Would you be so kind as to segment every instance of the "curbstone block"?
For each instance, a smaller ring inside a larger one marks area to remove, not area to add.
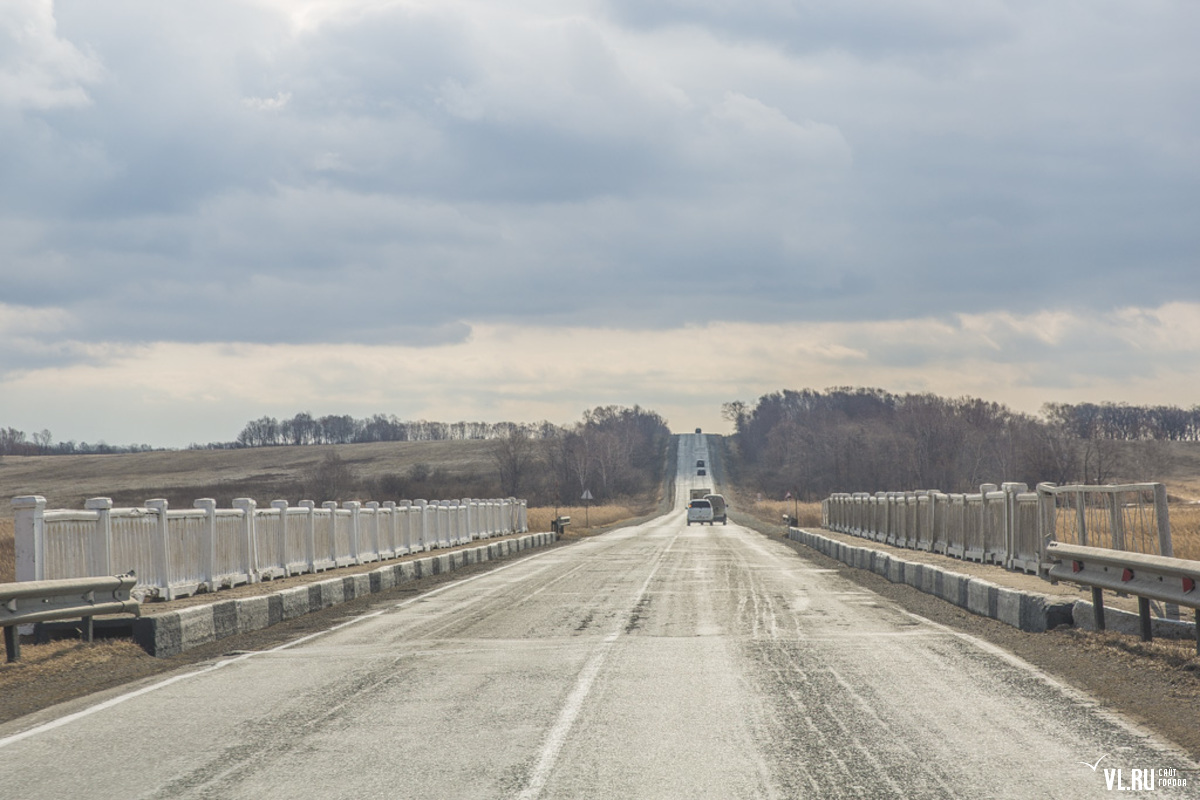
[[[278,598],[274,595],[242,598],[236,601],[237,632],[241,633],[263,629],[281,621],[278,613],[282,606]],[[274,605],[276,614],[271,612]]]

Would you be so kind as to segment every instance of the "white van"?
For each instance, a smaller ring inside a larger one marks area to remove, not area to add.
[[[707,523],[713,525],[713,510],[712,505],[708,499],[694,499],[690,501],[687,510],[687,523],[689,526],[694,522],[701,524]]]

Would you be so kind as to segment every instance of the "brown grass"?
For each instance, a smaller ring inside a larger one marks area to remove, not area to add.
[[[261,505],[282,497],[296,503],[299,486],[307,481],[327,454],[334,451],[348,466],[365,491],[376,481],[395,476],[407,479],[418,465],[431,475],[424,481],[407,480],[407,487],[429,494],[440,486],[464,493],[424,498],[439,499],[456,496],[496,496],[499,491],[491,450],[493,443],[485,440],[426,442],[390,442],[344,445],[267,447],[232,450],[193,450],[103,455],[44,456],[6,456],[0,460],[0,499],[31,493],[46,496],[50,508],[81,508],[87,497],[112,497],[117,505],[140,505],[152,497],[167,497],[173,507],[190,507],[194,499],[213,496],[224,506],[235,496],[254,497]],[[0,516],[11,516],[11,509],[6,501],[0,508]],[[403,495],[411,500],[423,495]],[[379,500],[404,498],[367,497]]]
[[[13,524],[13,520],[0,518],[0,583],[15,581],[15,544]]]
[[[799,527],[820,527],[822,522],[821,503],[817,502],[804,502],[796,503],[792,501],[772,500],[749,498],[740,498],[735,506],[737,510],[744,511],[766,522],[781,524],[783,515],[797,516]]]
[[[1200,505],[1190,503],[1186,504],[1172,504],[1169,509],[1172,547],[1175,557],[1196,560],[1200,560]]]
[[[26,644],[21,647],[21,660],[15,663],[0,663],[0,682],[21,675],[49,678],[62,675],[69,675],[83,668],[91,670],[102,669],[106,663],[116,658],[147,657],[141,647],[128,639],[98,640],[90,644],[74,639],[63,639],[33,646]]]
[[[550,531],[550,523],[555,517],[555,510],[561,516],[570,516],[571,521],[566,530],[566,535],[588,535],[613,524],[638,517],[644,514],[647,510],[624,505],[594,505],[586,509],[582,506],[576,507],[535,507],[527,510],[527,524],[531,532]]]

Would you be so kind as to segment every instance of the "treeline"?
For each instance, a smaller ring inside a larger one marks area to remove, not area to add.
[[[535,505],[577,505],[586,490],[596,502],[641,495],[661,485],[671,433],[663,417],[639,407],[604,406],[585,412],[580,422],[571,426],[503,424],[494,427],[490,452],[494,477],[489,480],[473,473],[469,478],[430,471],[427,465],[415,464],[407,473],[383,475],[368,483],[358,478],[355,466],[332,452],[326,455],[303,487],[310,495],[331,499],[349,499],[359,493],[374,497],[469,496],[491,496],[495,494],[525,498]]]
[[[0,455],[53,455],[104,454],[146,452],[158,449],[149,445],[141,444],[122,446],[115,446],[100,442],[92,444],[72,441],[55,442],[49,429],[30,434],[12,427],[0,428]]]
[[[529,466],[529,488],[539,496],[562,503],[577,503],[586,490],[598,501],[652,491],[662,483],[667,448],[671,435],[666,421],[657,413],[635,406],[631,408],[609,405],[585,412],[581,421],[568,428],[559,428],[545,440],[540,457],[535,456]],[[513,478],[512,443],[521,441],[522,433],[514,431],[499,441],[494,452],[506,494],[517,496],[519,484]]]
[[[1041,417],[1015,412],[1004,405],[970,397],[949,399],[930,394],[894,394],[875,388],[840,387],[824,390],[782,391],[764,395],[752,406],[741,401],[724,404],[723,415],[735,424],[732,459],[744,483],[775,497],[790,492],[809,500],[820,499],[833,492],[911,489],[977,490],[980,483],[1018,481],[1032,486],[1041,481],[1064,483],[1104,483],[1123,467],[1115,439],[1150,438],[1151,427],[1112,423],[1130,406],[1111,404],[1089,406],[1047,405]],[[1176,438],[1195,437],[1194,423]],[[1165,416],[1147,413],[1142,420]]]
[[[1141,406],[1122,403],[1078,404],[1053,403],[1043,405],[1042,413],[1050,422],[1063,428],[1082,439],[1200,441],[1200,405],[1187,409],[1171,406]]]
[[[555,434],[556,426],[546,422],[530,425],[515,423],[457,422],[403,421],[392,415],[377,414],[359,420],[349,415],[328,415],[317,417],[302,411],[288,420],[265,416],[248,422],[238,435],[232,446],[245,447],[382,442],[431,441],[491,439],[506,435],[515,428],[522,428],[541,438]]]

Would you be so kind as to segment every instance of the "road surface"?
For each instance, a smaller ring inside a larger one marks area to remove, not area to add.
[[[1099,797],[1155,775],[1155,797],[1197,797],[1195,764],[1086,697],[992,645],[925,620],[807,561],[783,544],[736,525],[687,526],[682,498],[670,514],[646,524],[541,552],[348,620],[338,628],[270,651],[241,654],[0,726],[0,797],[25,798],[634,798]],[[681,499],[692,485],[712,485],[694,474],[697,458],[708,460],[703,436],[681,436],[677,485]],[[1187,787],[1162,785],[1167,777],[1187,779]]]

